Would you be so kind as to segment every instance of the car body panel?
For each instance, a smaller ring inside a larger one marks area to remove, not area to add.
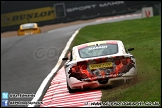
[[[41,33],[41,29],[38,27],[37,23],[28,23],[24,24],[21,24],[20,27],[17,32],[18,34],[18,36],[28,35],[37,34]]]
[[[71,53],[71,59],[66,61],[65,66],[64,64],[65,69],[66,79],[68,84],[71,89],[79,89],[90,88],[94,88],[110,84],[111,79],[114,80],[119,80],[123,79],[123,80],[132,78],[137,73],[136,66],[136,61],[133,55],[126,51],[122,41],[118,40],[107,40],[103,41],[99,41],[87,43],[73,47]],[[103,55],[103,53],[99,54],[102,51],[100,50],[105,51],[103,50],[109,51],[110,54]],[[113,48],[116,50],[111,50],[109,49]],[[82,49],[86,49],[82,51],[83,54],[81,54]],[[87,53],[90,51],[90,54]],[[100,56],[97,55],[102,55]]]

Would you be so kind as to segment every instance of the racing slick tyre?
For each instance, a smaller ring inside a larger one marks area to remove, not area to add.
[[[67,86],[69,93],[74,93],[75,91],[73,88],[72,90],[68,84],[67,82]]]

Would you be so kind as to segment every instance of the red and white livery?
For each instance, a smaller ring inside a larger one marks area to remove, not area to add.
[[[127,50],[124,46],[122,41],[118,40],[105,40],[103,41],[99,41],[91,42],[75,46],[72,49],[70,53],[69,51],[68,57],[63,58],[63,60],[67,60],[64,65],[67,84],[67,85],[69,92],[70,93],[74,92],[75,89],[94,88],[100,87],[102,86],[111,84],[111,81],[118,80],[123,80],[133,78],[133,76],[137,74],[135,57],[129,52],[135,48],[131,48]]]

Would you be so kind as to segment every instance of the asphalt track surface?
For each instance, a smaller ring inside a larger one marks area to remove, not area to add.
[[[128,17],[124,16],[121,17],[117,17],[113,19],[109,19],[99,20],[94,22],[76,25],[61,28],[49,31],[50,32],[29,36],[15,37],[5,38],[1,38],[1,92],[7,92],[10,94],[17,94],[21,93],[28,94],[36,94],[37,91],[43,81],[55,66],[62,52],[62,51],[65,47],[69,39],[75,31],[85,26],[90,25],[103,23],[110,22],[114,22],[124,20],[134,19],[141,18],[141,14],[136,16],[128,15]],[[34,98],[9,98],[9,101],[30,101]],[[13,107],[18,105],[12,105]],[[18,106],[23,106],[24,108],[24,105],[20,105]]]

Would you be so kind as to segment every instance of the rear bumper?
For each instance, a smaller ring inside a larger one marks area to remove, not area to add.
[[[120,76],[122,77],[109,78],[108,82],[105,84],[101,84],[97,81],[99,80],[89,82],[83,81],[77,81],[79,80],[75,81],[72,81],[69,85],[71,89],[83,89],[88,88],[92,89],[102,87],[108,85],[113,85],[115,81],[116,82],[117,81],[122,82],[126,82],[128,80],[133,78],[133,76],[124,76],[126,77]]]
[[[130,71],[126,73],[121,76],[118,77],[108,78],[108,82],[105,84],[100,84],[98,80],[92,81],[90,82],[77,80],[76,78],[70,78],[68,83],[69,83],[70,88],[73,89],[79,89],[90,88],[94,89],[92,88],[96,88],[108,85],[113,85],[114,83],[115,81],[115,83],[119,81],[119,84],[121,82],[125,82],[130,79],[131,79],[137,74],[137,70],[134,68],[133,68],[129,70]]]
[[[22,33],[18,32],[18,36],[30,35],[35,34],[40,34],[42,32],[36,32],[33,31],[29,32],[20,32]]]

